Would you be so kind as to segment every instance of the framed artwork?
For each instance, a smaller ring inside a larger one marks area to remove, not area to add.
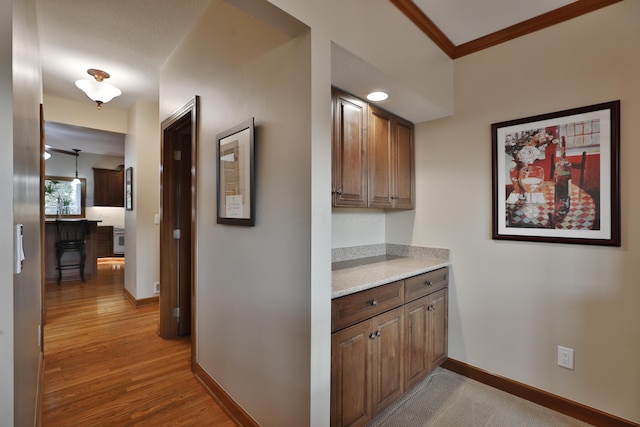
[[[216,135],[217,175],[217,224],[255,226],[255,184],[254,161],[254,119],[252,118],[230,129]]]
[[[621,245],[619,185],[620,111],[620,100],[492,124],[493,239],[617,246]]]
[[[133,176],[133,169],[134,168],[130,167],[125,170],[125,206],[126,210],[133,210],[133,188],[132,184]]]

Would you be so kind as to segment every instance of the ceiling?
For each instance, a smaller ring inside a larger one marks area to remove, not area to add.
[[[166,59],[210,4],[212,0],[37,0],[38,18],[45,94],[81,102],[92,103],[74,84],[77,79],[90,78],[85,71],[90,68],[103,69],[112,75],[108,82],[123,90],[121,95],[101,108],[128,110],[136,99],[158,102],[159,70]],[[620,0],[414,0],[388,0],[407,16],[407,25],[415,25],[450,57],[455,58],[616,2]],[[347,90],[350,81],[354,84],[375,86],[376,73],[358,73],[356,81],[349,75],[336,75],[335,79],[342,79],[341,87]],[[47,141],[64,144],[66,140],[47,133]],[[410,88],[402,87],[403,92],[410,92]],[[90,133],[82,138],[90,139]]]

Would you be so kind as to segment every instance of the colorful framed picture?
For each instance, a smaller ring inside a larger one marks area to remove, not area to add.
[[[619,182],[620,114],[620,101],[605,103],[492,124],[493,184],[493,239],[617,246],[621,245]]]

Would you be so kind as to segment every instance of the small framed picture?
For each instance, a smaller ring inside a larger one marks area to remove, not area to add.
[[[133,169],[134,168],[130,167],[125,170],[125,206],[126,210],[133,210],[133,173]]]
[[[252,118],[216,135],[217,143],[216,147],[217,161],[217,224],[255,226],[255,184],[254,161],[254,119]]]

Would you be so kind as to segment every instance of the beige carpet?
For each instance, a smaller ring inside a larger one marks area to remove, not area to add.
[[[582,427],[590,425],[583,422],[553,411],[530,402],[442,368],[438,368],[402,398],[373,420],[368,427],[566,427]]]

